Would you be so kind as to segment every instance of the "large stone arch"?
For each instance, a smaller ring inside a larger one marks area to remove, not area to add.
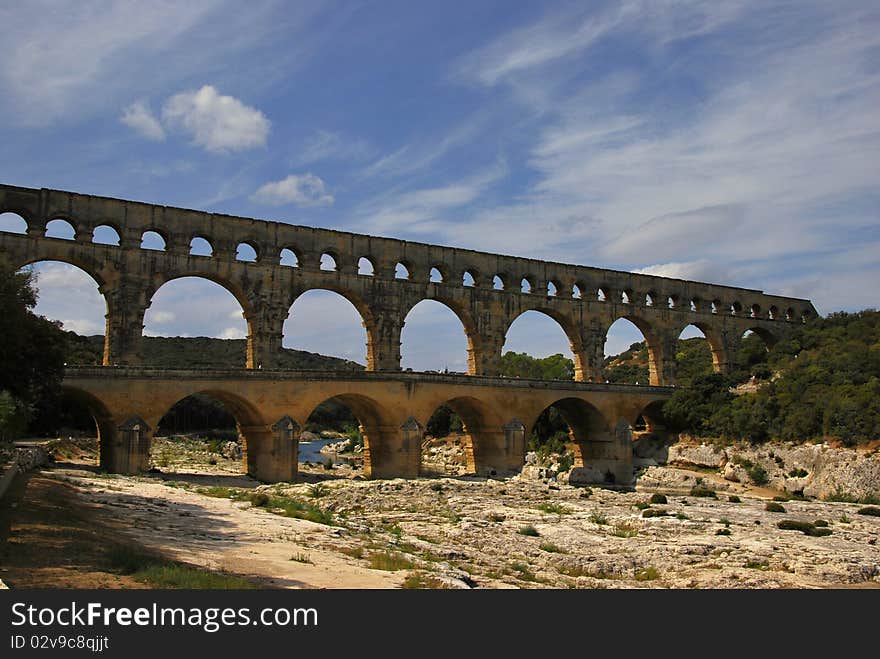
[[[407,438],[399,418],[376,400],[366,395],[348,391],[344,391],[330,396],[324,396],[320,401],[309,403],[302,419],[307,420],[318,406],[329,399],[336,399],[349,407],[359,421],[364,441],[364,475],[368,478],[381,478],[403,475],[416,476],[419,470],[421,437],[416,438],[411,444],[402,441]]]
[[[427,426],[428,421],[433,412],[443,405],[449,406],[461,419],[463,424],[467,473],[490,475],[509,470],[510,454],[507,444],[504,426],[505,420],[492,405],[472,396],[457,396],[443,399],[433,398],[422,407],[423,411],[420,415],[423,427]],[[520,466],[524,457],[524,452],[517,465]]]
[[[74,385],[62,384],[62,391],[71,399],[86,409],[95,421],[98,438],[99,454],[99,464],[101,468],[111,472],[117,471],[120,467],[114,458],[118,458],[115,444],[117,433],[117,426],[122,419],[115,418],[104,402],[92,393]]]
[[[285,318],[290,314],[290,310],[299,298],[311,291],[329,291],[339,295],[352,304],[360,316],[366,335],[366,371],[372,371],[381,370],[379,362],[381,332],[377,322],[377,316],[364,298],[348,288],[328,283],[324,284],[299,287],[286,302],[286,311]]]
[[[620,319],[626,320],[633,324],[640,331],[646,342],[649,360],[649,384],[656,386],[660,386],[668,384],[667,380],[668,370],[666,362],[667,358],[668,346],[666,346],[661,334],[651,322],[637,314],[631,313],[616,314],[604,329],[605,341],[612,325]],[[673,340],[677,341],[677,333]]]
[[[711,351],[714,372],[719,373],[728,373],[730,366],[730,359],[731,357],[723,329],[710,323],[698,320],[690,320],[684,324],[680,325],[678,333],[679,337],[687,327],[694,326],[703,333]]]
[[[558,399],[543,408],[542,412],[551,407],[556,407],[570,429],[570,439],[575,447],[575,462],[568,479],[573,483],[591,483],[628,484],[632,478],[632,450],[631,427],[628,421],[621,419],[615,427],[600,409],[582,397],[574,395]],[[531,433],[541,413],[530,419],[531,424],[526,430]]]
[[[479,365],[485,361],[484,348],[484,343],[475,318],[471,312],[468,303],[453,298],[447,295],[429,295],[409,300],[404,304],[401,313],[401,328],[407,317],[414,307],[426,300],[440,303],[451,311],[460,322],[467,340],[468,370],[468,375],[478,375]]]
[[[517,312],[506,324],[504,333],[505,339],[515,321],[528,311],[536,311],[548,317],[559,325],[568,340],[574,363],[575,371],[575,380],[584,381],[589,370],[588,357],[581,332],[577,322],[571,317],[555,309],[542,305],[523,305]]]
[[[143,291],[140,303],[139,318],[142,336],[145,313],[150,308],[155,297],[161,288],[168,284],[181,279],[190,278],[204,279],[218,285],[231,294],[240,307],[247,326],[247,340],[245,364],[247,368],[256,368],[258,364],[257,349],[255,338],[256,312],[256,304],[237,283],[234,278],[223,276],[213,272],[207,272],[197,269],[186,269],[164,272],[156,272]]]

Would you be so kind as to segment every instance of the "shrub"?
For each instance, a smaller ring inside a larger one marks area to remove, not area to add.
[[[741,503],[741,499],[736,495],[730,495],[727,500],[731,503]]]
[[[433,483],[429,486],[431,490],[437,492],[441,492],[443,491],[443,487],[441,483]]]
[[[531,537],[539,537],[540,535],[539,531],[535,527],[531,525],[527,525],[520,528],[517,532],[518,534]]]
[[[250,495],[250,501],[253,507],[266,507],[270,501],[269,497],[266,493],[262,492],[255,492]]]
[[[857,514],[871,516],[880,517],[880,508],[872,506],[868,506],[862,508],[857,511]]]
[[[651,566],[649,566],[639,571],[633,576],[636,581],[647,581],[654,580],[659,578],[659,573],[657,569]]]
[[[633,507],[639,510],[644,510],[650,507],[650,503],[642,501],[635,503]]]
[[[746,469],[746,470],[751,480],[757,485],[765,485],[768,481],[768,476],[765,468],[757,463]]]
[[[402,586],[403,589],[444,589],[449,587],[441,580],[431,576],[418,573],[413,573],[406,578]]]
[[[308,486],[308,494],[313,498],[320,498],[329,495],[330,491],[326,484],[321,483],[316,483]]]
[[[607,519],[605,515],[597,511],[592,513],[589,517],[589,521],[596,524],[601,525],[607,524]]]
[[[724,536],[728,536],[732,534],[731,533],[730,529],[726,528],[721,528],[717,530],[716,531],[716,535]]]
[[[718,498],[715,490],[700,486],[694,486],[690,491],[690,495],[695,497]]]
[[[791,500],[791,498],[786,494],[782,494],[784,495],[777,495],[773,497],[773,501],[782,502],[787,502]]]
[[[656,493],[651,496],[650,501],[651,504],[667,504],[668,502],[667,498],[664,494]]]
[[[796,468],[791,470],[787,475],[791,478],[799,478],[808,476],[808,472],[801,468]]]
[[[780,513],[785,513],[786,509],[781,504],[774,501],[766,503],[765,510],[769,512]]]
[[[661,517],[668,516],[668,511],[661,509],[647,508],[642,513],[642,517],[645,518]]]
[[[553,503],[543,503],[538,506],[538,509],[546,513],[551,514],[557,514],[562,515],[567,514],[571,514],[571,511],[567,508],[561,505]]]
[[[490,513],[488,516],[488,520],[492,522],[499,523],[504,521],[506,517],[502,514],[496,513]]]
[[[777,527],[782,530],[795,530],[800,531],[806,535],[817,537],[826,536],[832,534],[831,529],[823,527],[818,528],[812,523],[793,520],[783,520],[777,523]]]
[[[829,523],[825,520],[821,519],[818,519],[813,522],[813,526],[820,527],[828,527]]]

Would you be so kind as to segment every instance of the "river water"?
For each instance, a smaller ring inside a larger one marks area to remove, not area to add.
[[[303,463],[307,462],[318,463],[323,463],[326,459],[331,457],[320,453],[321,448],[333,442],[340,441],[339,438],[333,438],[331,439],[324,439],[305,442],[301,441],[299,443],[298,462]]]

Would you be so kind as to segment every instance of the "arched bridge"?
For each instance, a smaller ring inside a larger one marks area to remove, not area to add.
[[[613,435],[619,421],[636,419],[621,411],[646,407],[644,396],[664,397],[661,389],[607,387],[603,376],[604,346],[608,329],[619,317],[628,319],[640,329],[648,345],[651,386],[661,387],[675,384],[675,345],[683,329],[693,324],[707,336],[716,371],[726,372],[745,332],[754,331],[770,345],[817,312],[808,300],[769,295],[762,291],[530,259],[53,190],[0,185],[0,212],[19,215],[22,233],[0,231],[0,251],[15,268],[51,259],[76,265],[96,279],[107,306],[103,369],[70,369],[64,383],[84,394],[97,414],[103,437],[132,437],[125,424],[138,426],[141,439],[147,427],[154,428],[166,394],[209,390],[237,410],[241,426],[249,428],[250,471],[271,480],[288,476],[295,467],[267,467],[256,438],[278,435],[274,425],[289,417],[290,433],[305,419],[300,411],[315,391],[324,393],[346,384],[339,392],[354,411],[368,418],[371,474],[413,474],[413,456],[401,457],[413,425],[425,427],[420,397],[453,400],[485,437],[473,447],[474,464],[505,470],[521,462],[520,448],[497,459],[501,438],[514,447],[513,418],[529,430],[529,415],[547,399],[563,400],[562,391],[572,391],[593,410],[602,410],[606,398],[615,399],[620,410],[599,412],[601,421],[579,403],[561,403],[585,437],[588,428]],[[144,315],[159,287],[172,280],[192,276],[213,280],[231,292],[242,307],[248,330],[246,368],[221,375],[196,372],[181,374],[140,369]],[[276,370],[282,349],[283,324],[295,299],[313,288],[334,291],[348,299],[361,314],[367,337],[367,374],[344,376],[291,375]],[[400,335],[409,310],[423,300],[436,300],[451,309],[460,320],[468,339],[468,376],[441,383],[424,374],[401,374]],[[534,309],[557,321],[568,337],[575,364],[575,382],[523,388],[499,376],[506,331],[521,314]],[[109,442],[101,460],[116,471],[143,467],[143,452],[137,449],[111,455]],[[48,223],[62,220],[73,228],[71,240],[45,237]],[[97,230],[115,232],[117,244],[97,244],[94,239]],[[206,244],[206,256],[193,253],[194,242]],[[240,386],[252,393],[235,397]],[[281,390],[298,392],[276,399]]]
[[[176,370],[139,367],[82,367],[67,369],[63,386],[92,412],[99,429],[102,465],[113,472],[134,473],[148,468],[150,439],[162,416],[178,401],[194,393],[205,393],[223,402],[235,417],[245,442],[247,472],[263,481],[290,481],[296,476],[299,432],[309,415],[322,402],[333,397],[349,406],[360,422],[364,438],[364,467],[367,478],[414,477],[419,475],[424,428],[434,411],[445,403],[461,417],[468,442],[466,450],[469,471],[479,474],[500,474],[518,471],[524,463],[527,437],[542,411],[555,404],[570,427],[576,449],[575,462],[584,481],[630,482],[632,475],[632,426],[640,416],[653,421],[655,408],[671,394],[669,388],[474,376],[415,373],[330,372],[247,370]]]

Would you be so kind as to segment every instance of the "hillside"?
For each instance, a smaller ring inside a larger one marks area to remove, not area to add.
[[[167,368],[232,368],[245,366],[246,339],[224,339],[201,337],[142,337],[144,365]],[[279,368],[294,370],[363,370],[364,366],[352,361],[299,350],[284,349],[280,356]],[[66,331],[68,342],[66,360],[69,365],[100,365],[102,360],[104,341],[103,335],[82,336]]]

